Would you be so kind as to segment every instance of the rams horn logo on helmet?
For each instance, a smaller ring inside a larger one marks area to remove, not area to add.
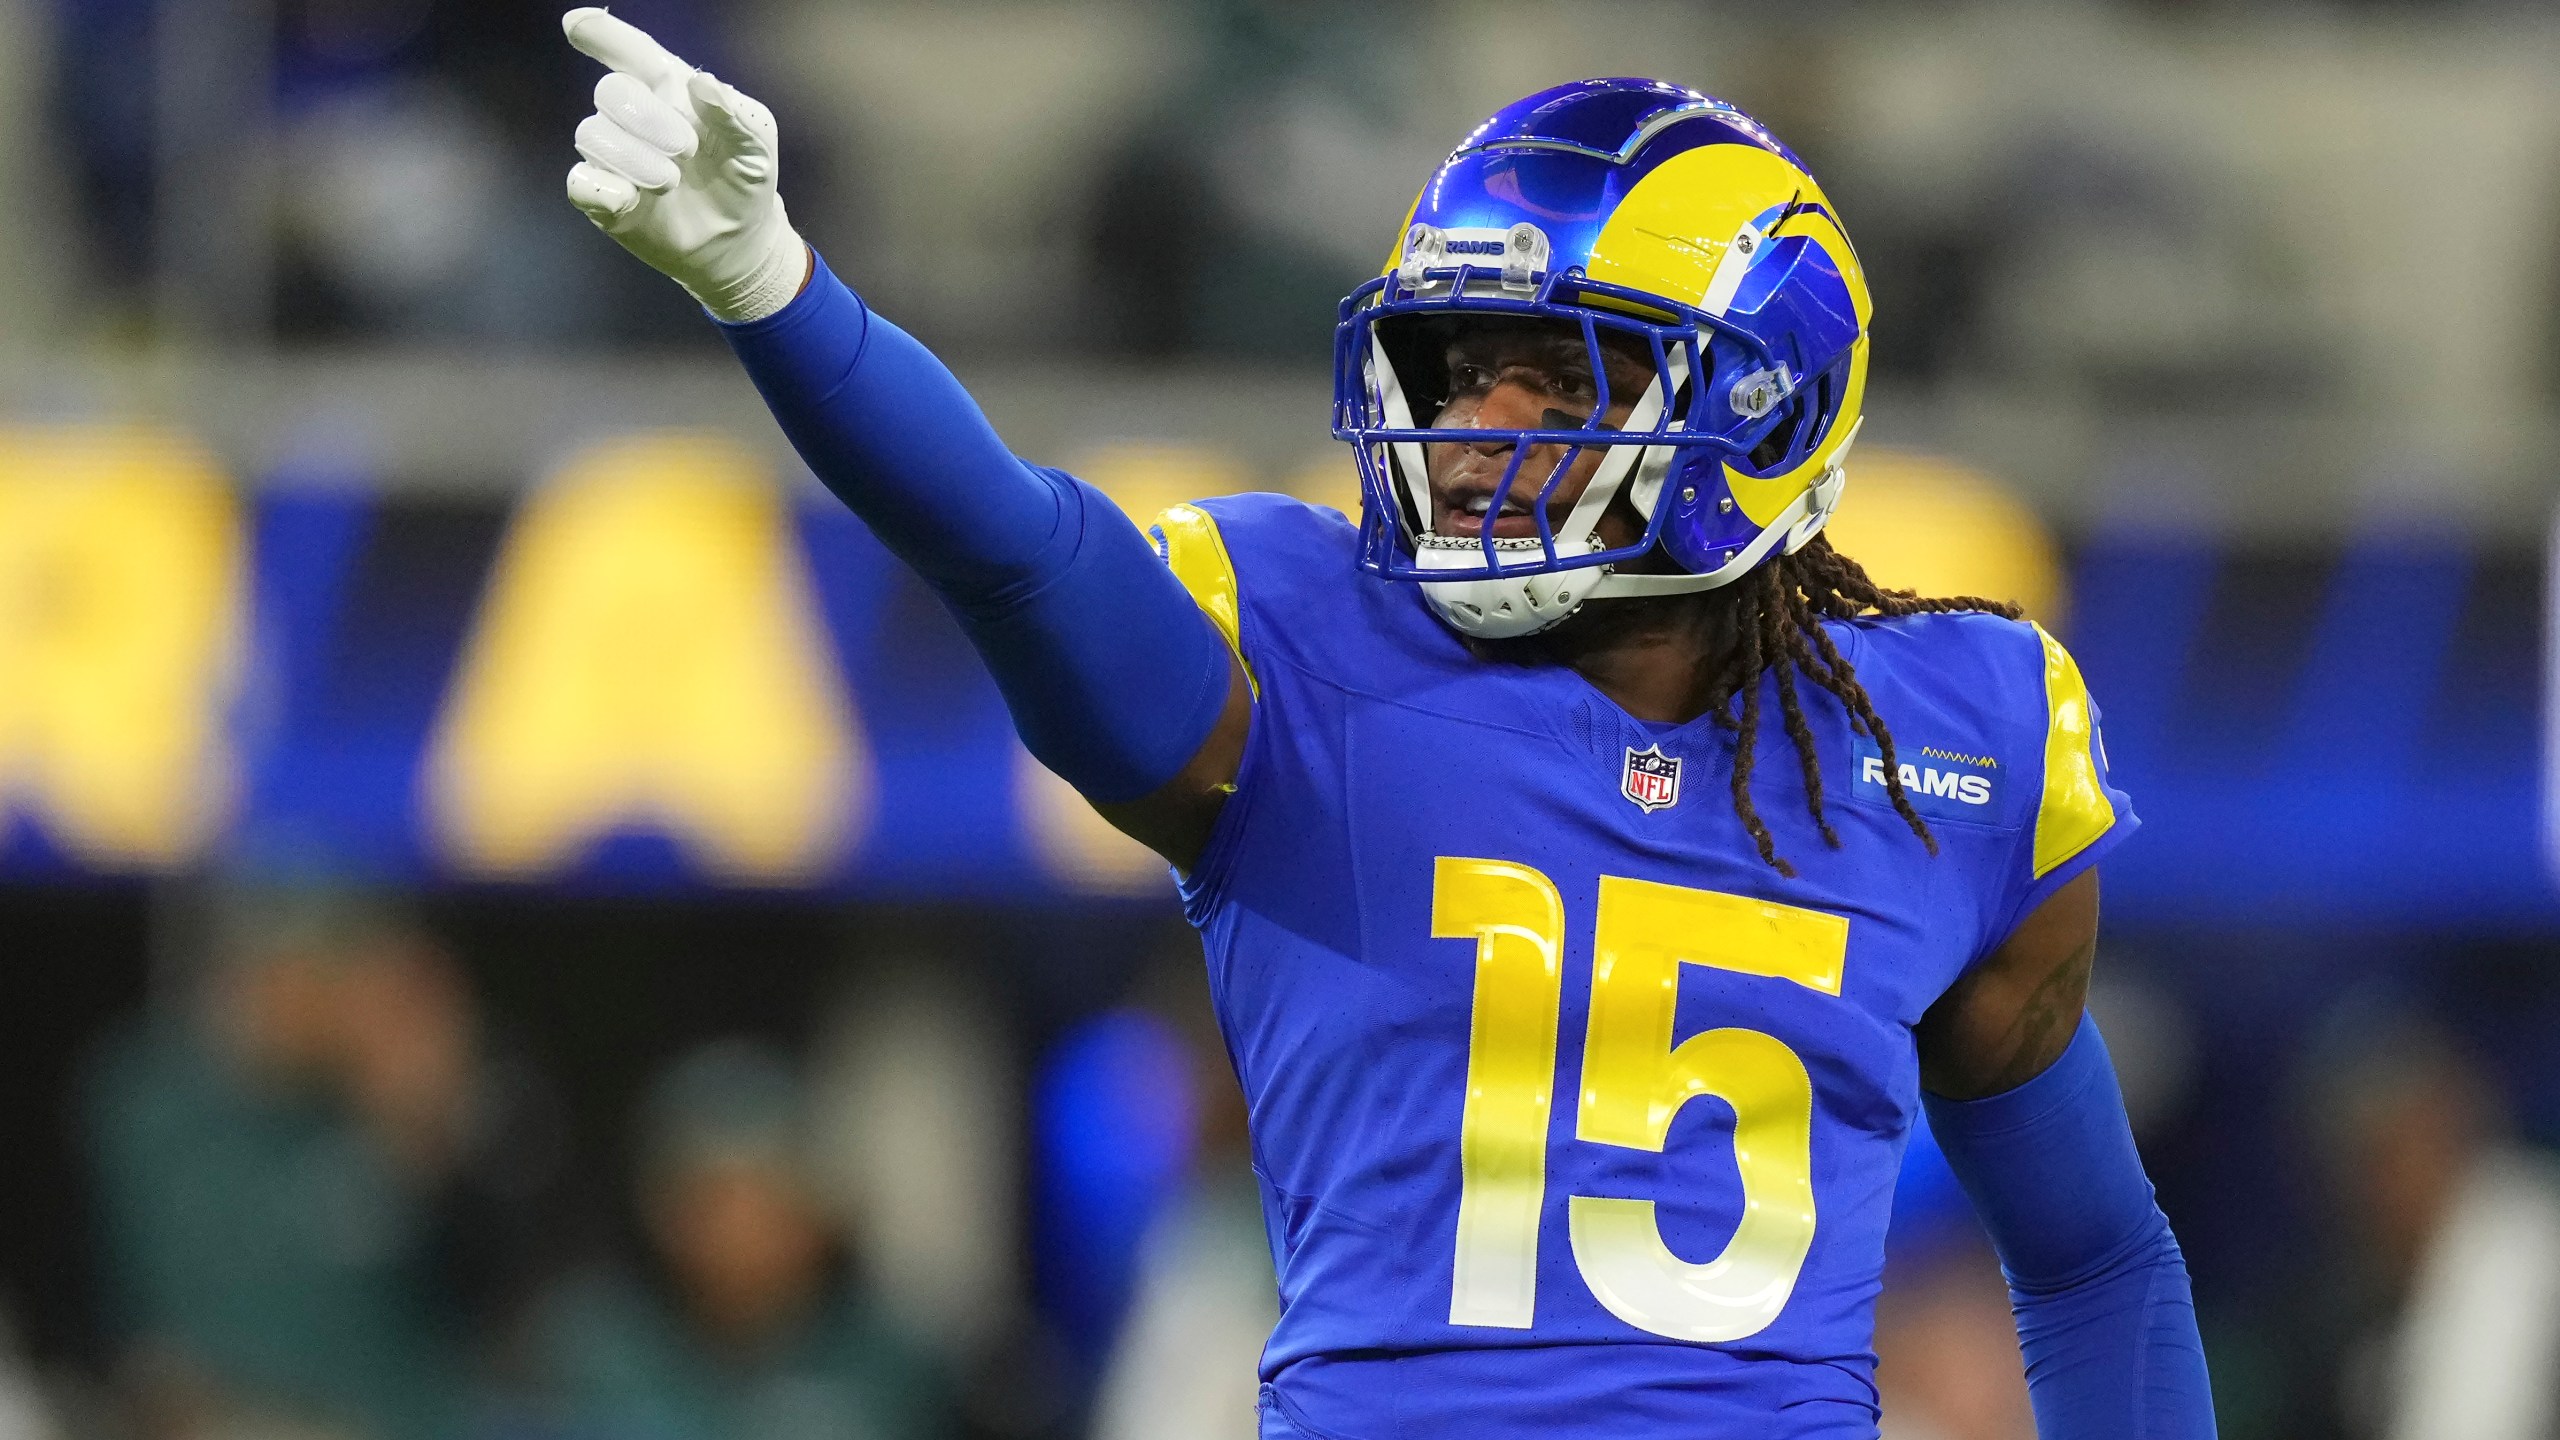
[[[1693,90],[1644,79],[1603,79],[1554,87],[1497,112],[1442,164],[1418,196],[1389,269],[1344,300],[1337,329],[1335,435],[1353,445],[1365,492],[1361,564],[1375,574],[1421,583],[1434,610],[1455,629],[1490,638],[1548,629],[1593,598],[1696,591],[1731,583],[1780,549],[1800,547],[1822,528],[1842,491],[1842,464],[1862,410],[1871,308],[1863,271],[1827,197],[1796,156],[1741,110]],[[1596,349],[1602,331],[1632,340],[1653,358],[1653,381],[1615,429],[1593,416],[1547,475],[1517,474],[1514,496],[1542,517],[1578,458],[1598,457],[1572,513],[1534,539],[1433,536],[1425,446],[1510,436],[1516,454],[1556,443],[1531,431],[1435,431],[1417,406],[1435,392],[1430,357],[1417,348],[1422,320],[1455,314],[1524,316],[1569,326]],[[1623,501],[1645,522],[1640,540],[1610,549],[1597,538],[1601,512]],[[1630,571],[1627,563],[1657,552],[1672,563]]]

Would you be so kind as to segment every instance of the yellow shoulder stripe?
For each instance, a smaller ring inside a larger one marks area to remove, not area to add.
[[[1167,508],[1158,515],[1154,528],[1167,564],[1198,606],[1210,618],[1247,674],[1249,685],[1258,700],[1258,680],[1241,647],[1239,589],[1232,561],[1214,517],[1194,504],[1183,503]]]
[[[2094,732],[2089,694],[2075,661],[2059,642],[2037,625],[2036,632],[2042,644],[2044,684],[2048,711],[2043,790],[2034,836],[2033,875],[2040,878],[2087,847],[2114,826],[2115,814],[2100,779],[2092,748]]]

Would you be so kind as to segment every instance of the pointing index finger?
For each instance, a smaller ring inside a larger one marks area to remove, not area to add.
[[[653,89],[680,84],[694,69],[645,32],[599,7],[582,7],[568,11],[563,17],[563,30],[572,46],[616,71],[633,76]]]

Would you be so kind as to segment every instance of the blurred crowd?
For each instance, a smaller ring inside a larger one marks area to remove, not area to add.
[[[1876,293],[1876,435],[1991,463],[2054,518],[2270,528],[2347,523],[2380,502],[2509,530],[2539,526],[2559,383],[2560,17],[2519,0],[1934,0],[1775,7],[1613,0],[1556,12],[1531,0],[877,0],[631,0],[627,16],[776,107],[794,220],[874,305],[962,365],[1011,377],[992,398],[1010,434],[1057,426],[1042,404],[1094,418],[1077,441],[1190,435],[1200,417],[1095,399],[1060,379],[1107,365],[1177,391],[1225,432],[1252,430],[1285,403],[1315,432],[1321,399],[1270,388],[1275,374],[1320,382],[1337,300],[1378,266],[1420,176],[1499,103],[1563,78],[1640,71],[1703,86],[1765,117],[1802,152],[1850,221]],[[471,370],[561,355],[718,359],[718,339],[683,295],[594,236],[559,191],[598,72],[562,42],[550,9],[494,0],[0,0],[0,186],[31,198],[0,221],[0,363],[68,345],[100,369],[30,375],[47,407],[78,415],[106,408],[119,364],[366,353]],[[429,392],[385,377],[328,422],[364,434]]]
[[[493,1013],[481,982],[415,909],[378,892],[256,887],[210,905],[199,942],[154,970],[152,1002],[96,1038],[69,1099],[89,1196],[89,1235],[56,1238],[91,1255],[99,1303],[91,1363],[0,1366],[0,1436],[10,1440],[672,1440],[1052,1436],[1210,1440],[1253,1433],[1254,1363],[1276,1305],[1235,1091],[1194,952],[1174,944],[1097,1012],[1057,1034],[1033,1080],[1029,1137],[1013,1134],[1018,1098],[989,1036],[1003,1016],[928,967],[856,985],[812,1039],[737,1033],[679,1046],[618,1104],[579,1113],[593,1073],[564,1078]],[[1007,1155],[1025,1145],[1039,1158],[1028,1237]],[[1031,1283],[1013,1257],[1036,1246]]]
[[[2256,1249],[2284,1255],[2280,1288],[2249,1305],[2231,1305],[2207,1225],[2169,1194],[2164,1201],[2205,1257],[2197,1289],[2224,1435],[2382,1440],[2537,1440],[2560,1432],[2560,1157],[2520,1137],[2494,1065],[2425,1006],[2403,998],[2394,1004],[2348,1001],[2333,1009],[2288,1063],[2276,1104],[2286,1139],[2253,1159],[2262,1169],[2296,1178],[2299,1234],[2250,1236]],[[1898,1196],[1876,1341],[1885,1386],[1885,1440],[2035,1440],[1998,1262],[1926,1132],[1911,1147]],[[2137,1130],[2155,1173],[2175,1184],[2175,1114],[2195,1101],[2169,1093],[2191,1062],[2138,991],[2102,981],[2091,1007],[2119,1041],[2119,1063]]]
[[[398,911],[338,895],[295,895],[242,901],[170,1004],[98,1053],[85,1099],[120,1392],[136,1434],[155,1436],[335,1435],[417,1440],[456,1436],[923,1436],[947,1433],[948,1399],[931,1354],[852,1279],[848,1228],[821,1205],[809,1167],[807,1103],[790,1062],[753,1040],[718,1041],[681,1058],[652,1084],[636,1116],[628,1206],[637,1240],[608,1254],[580,1255],[562,1101],[492,1026],[452,955]]]
[[[1243,1440],[1253,1434],[1254,1364],[1276,1303],[1240,1103],[1189,936],[1161,915],[1104,922],[1098,961],[1067,939],[1057,971],[1002,978],[910,936],[874,953],[813,1021],[697,1026],[621,1085],[601,1075],[633,1063],[614,1015],[560,1023],[595,997],[555,975],[499,973],[459,958],[473,931],[380,892],[256,887],[203,905],[183,953],[153,957],[147,1003],[96,1033],[67,1096],[89,1214],[57,1243],[86,1254],[98,1301],[88,1343],[0,1365],[0,1436],[10,1440],[710,1440],[745,1436],[1064,1440]],[[2560,1162],[2520,1130],[2514,1078],[2455,1007],[2370,994],[2332,1005],[2274,1067],[2275,1139],[2251,1163],[2289,1178],[2295,1206],[2282,1234],[2189,1152],[2228,1118],[2216,1066],[2136,950],[2092,1000],[2112,1036],[2139,1134],[2194,1259],[2227,1436],[2293,1440],[2548,1440],[2560,1418]],[[1926,1131],[1914,1136],[1897,1199],[1877,1336],[1887,1440],[2031,1440],[2035,1433],[1998,1264]],[[2280,1283],[2251,1291],[2240,1272],[2270,1256]],[[1072,993],[1067,1022],[1013,1032]],[[687,984],[723,983],[709,962]]]
[[[2133,411],[2399,399],[2429,440],[2466,449],[2553,393],[2552,308],[2560,261],[2547,216],[2560,116],[2550,14],[2499,0],[2337,0],[2271,8],[2193,0],[2086,0],[1747,7],[1616,0],[1558,16],[1497,0],[1103,0],[1075,5],[640,1],[619,8],[685,55],[767,96],[784,119],[786,189],[800,223],[858,285],[927,339],[959,352],[1321,359],[1337,298],[1376,268],[1419,177],[1495,104],[1570,73],[1657,72],[1725,93],[1792,137],[1851,217],[1878,294],[1879,363],[1893,385],[2020,385],[2053,401]],[[536,347],[710,343],[688,307],[591,237],[558,193],[595,68],[562,44],[550,9],[484,0],[17,0],[17,31],[51,43],[25,134],[62,137],[17,159],[70,200],[16,221],[81,301],[62,311],[27,281],[27,306],[72,336],[176,330],[221,342],[441,341]]]

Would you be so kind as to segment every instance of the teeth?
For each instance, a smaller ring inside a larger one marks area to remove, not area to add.
[[[1467,502],[1465,513],[1472,516],[1480,516],[1486,513],[1490,506],[1490,497],[1479,497]]]

